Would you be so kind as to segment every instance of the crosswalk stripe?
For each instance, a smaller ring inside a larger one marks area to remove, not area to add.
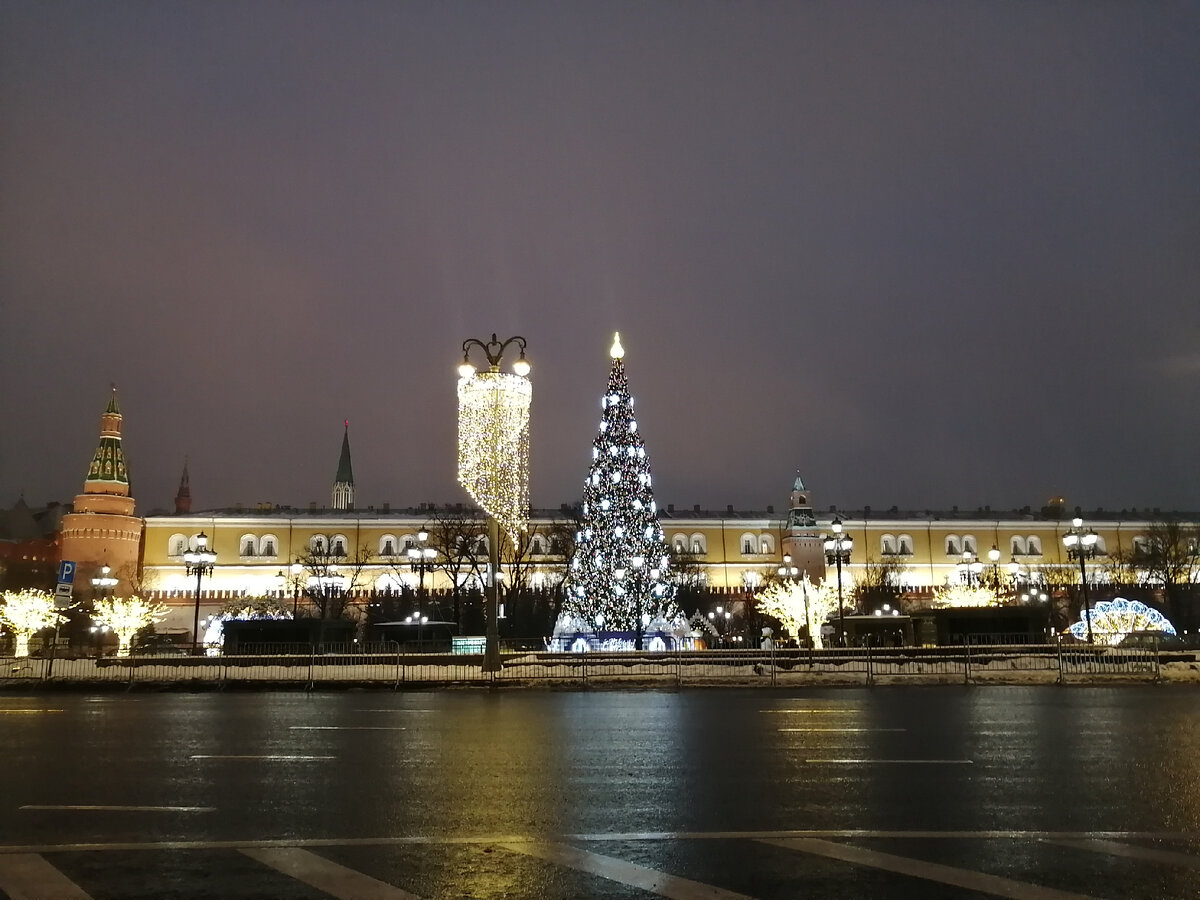
[[[622,860],[578,849],[566,844],[538,841],[503,843],[499,845],[506,850],[539,858],[565,867],[599,876],[616,882],[647,891],[672,900],[753,900],[744,895],[662,872]]]
[[[1149,848],[1105,840],[1058,840],[1045,842],[1061,846],[1150,862],[1200,869],[1200,856],[1153,848]]]
[[[1016,900],[1093,900],[1086,895],[1063,891],[980,872],[948,866],[833,842],[808,838],[764,839],[763,843],[868,867]]]
[[[44,900],[49,897],[58,900],[91,900],[90,896],[64,874],[54,867],[41,855],[29,853],[0,856],[0,889],[12,900]]]
[[[242,849],[242,853],[288,876],[318,889],[340,900],[420,900],[415,895],[352,869],[342,866],[309,851],[294,847],[274,849]]]

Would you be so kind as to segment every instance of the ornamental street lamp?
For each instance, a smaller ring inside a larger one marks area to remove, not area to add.
[[[408,548],[406,554],[410,565],[418,575],[417,610],[417,619],[424,622],[423,605],[425,572],[437,555],[437,550],[426,545],[429,535],[427,529],[423,527],[417,533],[417,545]]]
[[[500,341],[494,332],[488,342],[470,337],[462,343],[463,361],[458,370],[459,428],[459,480],[488,516],[489,577],[486,610],[486,632],[483,671],[498,672],[501,668],[498,625],[500,565],[499,545],[501,524],[513,540],[526,526],[528,515],[528,428],[531,391],[525,338],[519,335]],[[510,375],[499,372],[503,353],[512,344],[521,351]],[[477,374],[469,356],[473,347],[482,350],[488,360],[489,371]]]
[[[962,552],[961,562],[956,566],[961,582],[969,586],[978,585],[979,577],[983,570],[983,565],[969,548]]]
[[[91,578],[91,582],[95,590],[99,591],[101,597],[104,598],[110,596],[112,590],[118,583],[118,579],[110,575],[111,568],[106,564],[101,567],[101,575]]]
[[[988,557],[992,567],[992,584],[994,593],[999,595],[1001,583],[998,564],[1001,554],[995,542],[992,547],[988,552]]]
[[[844,624],[844,607],[842,577],[841,571],[843,562],[849,562],[853,544],[851,536],[843,534],[843,525],[839,517],[835,517],[831,524],[832,534],[826,537],[824,541],[824,547],[827,563],[831,562],[836,564],[838,595],[839,621],[839,628],[842,646],[846,645],[846,634]]]
[[[1069,560],[1078,560],[1081,574],[1081,586],[1089,644],[1094,642],[1093,637],[1087,579],[1086,560],[1096,555],[1098,535],[1089,528],[1085,530],[1082,518],[1074,517],[1072,527],[1063,537],[1063,543],[1067,549]]]
[[[294,621],[297,617],[297,607],[303,566],[299,562],[290,564],[286,573],[282,568],[278,571],[276,576],[281,582],[282,586],[281,598],[286,595],[287,587],[290,582],[292,591],[293,607],[292,615]]]
[[[212,573],[217,555],[214,551],[210,550],[207,545],[208,539],[206,533],[202,532],[195,539],[196,546],[184,554],[186,575],[196,575],[195,601],[193,631],[193,650],[199,647],[198,629],[199,625],[199,611],[201,595],[201,582],[204,575]]]

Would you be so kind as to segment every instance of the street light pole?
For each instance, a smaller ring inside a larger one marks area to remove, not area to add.
[[[849,561],[853,541],[851,537],[843,534],[843,525],[839,517],[835,517],[831,524],[832,535],[826,537],[824,544],[827,562],[835,562],[836,566],[837,578],[840,638],[842,646],[846,646],[846,634],[844,624],[844,606],[842,576],[841,572],[843,560]]]
[[[206,533],[202,532],[196,536],[196,548],[184,553],[185,568],[187,576],[196,575],[196,581],[193,632],[193,652],[197,651],[199,644],[198,630],[199,624],[199,611],[201,595],[201,583],[204,575],[212,573],[217,555],[214,551],[210,550],[207,545],[208,539]]]
[[[517,482],[527,501],[527,442],[527,429],[519,435],[506,433],[520,417],[505,416],[505,404],[524,408],[526,413],[522,429],[526,429],[530,386],[527,377],[531,368],[526,356],[526,339],[519,335],[500,341],[494,332],[488,342],[471,337],[462,343],[463,361],[459,368],[460,431],[459,438],[460,462],[459,479],[488,515],[489,578],[486,607],[486,631],[483,670],[488,673],[501,671],[498,622],[500,569],[500,524],[497,492],[502,484],[510,488]],[[484,428],[465,433],[466,411],[480,412],[482,407],[469,405],[481,399],[471,391],[484,378],[486,412]],[[519,347],[519,358],[513,365],[514,376],[500,376],[500,365],[504,352],[511,344]],[[483,351],[488,361],[489,371],[478,379],[469,355],[473,347]],[[505,528],[522,527],[528,509],[522,509],[517,515],[522,524],[514,524],[513,510],[509,508]],[[465,476],[464,452],[471,453],[471,475]],[[490,446],[483,448],[474,445],[488,440]],[[521,474],[514,479],[514,470]]]
[[[1086,560],[1096,554],[1097,534],[1089,528],[1085,530],[1082,518],[1074,517],[1072,527],[1063,537],[1063,543],[1067,549],[1069,559],[1078,560],[1081,574],[1081,586],[1089,644],[1094,643],[1086,569]]]

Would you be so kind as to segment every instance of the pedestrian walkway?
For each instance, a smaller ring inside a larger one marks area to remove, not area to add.
[[[193,841],[0,847],[0,891],[13,900],[128,898],[337,898],[341,900],[470,900],[488,898],[552,900],[661,897],[673,900],[782,900],[794,897],[869,897],[884,900],[996,897],[1018,900],[1100,900],[1144,896],[1173,900],[1200,897],[1200,835],[1123,832],[923,832],[853,831],[631,833],[529,837],[505,835],[470,837],[425,836],[277,841]]]

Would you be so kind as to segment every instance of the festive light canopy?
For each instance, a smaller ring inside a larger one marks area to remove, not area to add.
[[[592,448],[592,463],[584,485],[582,520],[568,574],[568,591],[563,610],[563,621],[581,621],[604,631],[645,631],[652,622],[670,622],[679,614],[674,603],[675,587],[670,578],[670,562],[654,499],[648,455],[634,414],[623,362],[624,351],[617,334],[610,352],[612,362],[606,391],[601,401],[602,417]]]
[[[1112,646],[1120,643],[1132,633],[1152,633],[1175,636],[1177,632],[1171,622],[1158,611],[1139,601],[1117,598],[1098,602],[1091,609],[1091,629],[1094,641]],[[1069,630],[1073,636],[1081,640],[1088,640],[1086,612],[1081,611],[1081,620],[1070,626]]]
[[[483,510],[497,521],[513,540],[525,529],[528,516],[529,415],[531,399],[531,382],[521,375],[489,371],[476,374],[472,370],[458,381],[459,417],[459,481]]]

